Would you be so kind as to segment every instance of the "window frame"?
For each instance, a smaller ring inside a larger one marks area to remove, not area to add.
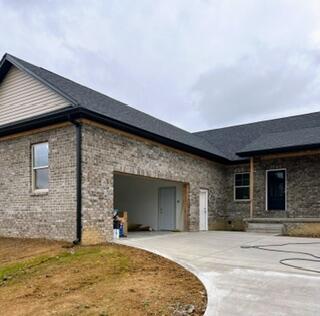
[[[233,185],[234,189],[234,201],[237,202],[246,202],[251,201],[250,184],[251,186],[250,179],[250,172],[238,172],[234,173]],[[236,196],[236,189],[238,188],[248,188],[249,190],[249,198],[247,199],[237,199]],[[236,175],[247,174],[249,175],[249,185],[236,185]]]
[[[285,168],[277,168],[275,169],[267,169],[265,173],[265,211],[268,212],[286,212],[287,210],[287,188],[288,182],[287,169]],[[285,209],[281,210],[276,210],[268,209],[268,173],[271,172],[276,172],[279,171],[284,171],[285,177],[285,191],[284,189],[285,195]]]
[[[48,178],[49,176],[49,142],[47,141],[42,141],[44,142],[35,143],[31,145],[31,162],[32,182],[32,192],[35,193],[47,193],[49,190],[49,178],[48,181],[48,187],[44,189],[37,189],[36,186],[36,171],[39,170],[47,169],[48,171]],[[48,164],[45,166],[35,167],[35,159],[34,161],[35,155],[35,150],[36,146],[41,145],[43,144],[47,144],[48,146]]]

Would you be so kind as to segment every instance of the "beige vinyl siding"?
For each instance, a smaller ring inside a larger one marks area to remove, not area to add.
[[[0,85],[0,126],[9,123],[46,113],[70,106],[70,102],[49,88],[39,81],[15,67],[13,65]]]

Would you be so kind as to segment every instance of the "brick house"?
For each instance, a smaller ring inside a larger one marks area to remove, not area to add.
[[[239,230],[279,226],[286,234],[315,235],[320,233],[320,193],[320,112],[297,116],[195,133],[190,133],[134,109],[120,102],[60,76],[10,55],[5,54],[0,63],[0,236],[40,237],[90,243],[112,240],[112,214],[114,209],[127,210],[130,225],[147,225],[156,230],[177,230],[194,231],[212,229]]]

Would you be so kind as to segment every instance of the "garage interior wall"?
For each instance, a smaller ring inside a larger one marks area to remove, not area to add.
[[[183,184],[181,183],[144,177],[119,174],[114,174],[114,208],[120,211],[128,211],[128,225],[137,224],[148,225],[154,230],[158,230],[158,220],[159,200],[158,196],[160,188],[167,187],[176,187],[176,230],[184,230],[183,198]]]

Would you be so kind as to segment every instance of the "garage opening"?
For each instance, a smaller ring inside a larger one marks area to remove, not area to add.
[[[134,175],[119,173],[114,173],[114,208],[120,213],[127,212],[128,231],[157,231],[181,231],[185,230],[186,218],[185,214],[187,205],[186,202],[186,189],[187,185],[183,183]]]

